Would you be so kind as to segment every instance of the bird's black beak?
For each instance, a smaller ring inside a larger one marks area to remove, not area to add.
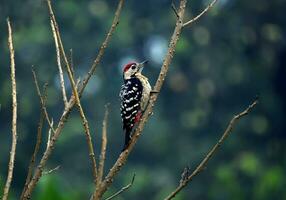
[[[146,63],[147,65],[148,61],[149,60],[146,60],[140,63],[138,63],[138,72],[141,73]]]

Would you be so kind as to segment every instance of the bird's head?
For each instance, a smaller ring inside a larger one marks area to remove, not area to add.
[[[134,74],[141,73],[144,67],[144,65],[149,61],[145,60],[147,61],[144,61],[140,63],[134,62],[129,62],[128,65],[127,63],[123,69],[123,77],[126,81],[126,79],[130,79],[132,77],[136,75]]]

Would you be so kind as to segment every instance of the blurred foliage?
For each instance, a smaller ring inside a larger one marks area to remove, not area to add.
[[[182,170],[187,164],[194,168],[222,133],[232,116],[246,107],[257,94],[260,96],[260,103],[253,113],[240,121],[238,125],[204,172],[191,183],[176,199],[180,200],[191,199],[233,200],[240,199],[286,199],[286,140],[284,126],[285,122],[286,82],[285,37],[286,31],[285,8],[285,0],[263,0],[257,1],[239,0],[219,0],[216,6],[199,21],[190,28],[185,28],[182,34],[167,78],[152,116],[128,161],[106,196],[111,194],[130,182],[134,171],[137,174],[134,185],[117,199],[161,199],[178,184]],[[48,110],[54,121],[58,120],[63,106],[57,71],[54,45],[49,23],[49,17],[45,1],[39,0],[0,0],[0,7],[0,92],[0,180],[1,192],[6,178],[8,158],[10,149],[11,105],[9,69],[9,55],[7,45],[7,31],[5,19],[9,16],[13,25],[19,110],[18,121],[18,143],[16,157],[14,179],[12,183],[11,199],[18,198],[24,183],[28,165],[35,141],[37,124],[39,117],[39,100],[36,94],[30,68],[34,64],[41,83],[48,82]],[[103,58],[83,97],[83,105],[89,120],[98,153],[104,106],[107,102],[111,102],[111,112],[108,127],[107,167],[111,167],[119,153],[123,142],[118,95],[122,81],[121,69],[127,61],[149,59],[149,65],[143,70],[153,84],[156,80],[174,25],[175,17],[170,7],[171,0],[126,1],[119,25]],[[86,143],[80,119],[74,110],[57,143],[46,170],[61,165],[59,170],[42,178],[37,187],[32,199],[74,200],[81,199],[88,199],[93,189],[91,172]],[[86,1],[62,0],[53,2],[66,50],[73,49],[73,58],[77,77],[82,76],[87,72],[111,23],[117,1],[90,0]],[[186,20],[195,15],[209,2],[197,0],[188,3]],[[46,139],[44,139],[40,154],[44,151]],[[47,138],[47,125],[45,125],[44,138]],[[67,84],[69,94],[71,93],[69,84]]]

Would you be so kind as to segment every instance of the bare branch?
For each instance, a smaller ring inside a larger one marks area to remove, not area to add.
[[[44,99],[41,93],[38,82],[36,73],[34,69],[33,68],[32,66],[32,72],[34,81],[36,88],[37,93],[40,99],[40,103],[44,112],[46,120],[47,120],[49,126],[53,132],[54,134],[55,132],[55,131],[51,123],[51,121],[48,114],[46,106],[44,102]]]
[[[82,93],[92,75],[94,74],[98,64],[99,64],[104,54],[106,48],[108,44],[115,29],[119,23],[119,19],[120,15],[124,2],[124,0],[119,0],[119,1],[114,17],[111,27],[108,32],[105,39],[100,48],[99,52],[90,69],[83,81],[82,87],[80,88],[79,95],[81,96]]]
[[[59,43],[59,50],[57,51],[61,51],[64,61],[66,65],[69,78],[72,88],[75,99],[79,112],[82,122],[85,132],[88,145],[89,154],[92,164],[92,168],[94,180],[94,184],[96,182],[97,170],[95,156],[94,150],[91,137],[89,125],[88,120],[86,119],[84,111],[82,107],[74,78],[66,55],[65,52],[61,38],[59,29],[56,20],[55,15],[54,15],[50,0],[47,0],[51,20],[55,30],[55,34]]]
[[[114,198],[122,193],[126,190],[130,188],[133,184],[135,179],[136,174],[134,172],[134,174],[130,183],[124,187],[123,187],[117,192],[111,196],[105,199],[106,200],[110,200]]]
[[[37,137],[35,146],[34,151],[31,157],[28,169],[28,171],[25,183],[21,196],[22,199],[23,197],[25,189],[26,190],[29,183],[31,179],[32,175],[32,173],[34,166],[36,158],[37,155],[41,144],[42,138],[42,132],[43,124],[45,117],[44,111],[42,106],[41,105],[41,110],[40,119],[38,124],[37,133]],[[47,84],[45,84],[44,87],[44,105],[46,102],[46,92]]]
[[[161,68],[161,71],[158,78],[154,88],[157,92],[152,94],[150,98],[149,103],[138,125],[138,126],[133,135],[129,146],[125,151],[121,153],[119,157],[105,178],[101,185],[101,188],[95,191],[93,197],[96,200],[100,199],[103,194],[112,183],[114,178],[118,173],[126,162],[129,154],[133,148],[141,134],[146,123],[148,119],[152,112],[155,103],[168,71],[169,66],[174,55],[176,45],[180,35],[183,25],[183,20],[186,4],[186,0],[181,0],[180,3],[179,14],[178,12],[179,17],[177,20],[175,28],[172,36],[170,41],[168,50]]]
[[[46,149],[48,149],[49,148],[52,136],[52,132],[51,127],[48,132],[48,135]],[[52,118],[51,124],[53,127],[53,120]]]
[[[230,122],[229,122],[228,126],[223,134],[219,140],[212,148],[209,152],[201,162],[191,174],[181,182],[179,186],[167,197],[166,196],[165,200],[169,200],[173,198],[192,180],[194,176],[198,175],[201,171],[205,169],[205,167],[210,159],[212,157],[222,144],[229,135],[236,124],[239,120],[241,118],[246,115],[250,113],[255,106],[257,105],[258,101],[259,100],[255,100],[252,104],[249,105],[247,109],[246,109],[240,113],[234,116]]]
[[[54,134],[52,136],[49,148],[45,151],[41,159],[39,164],[38,164],[32,179],[31,180],[26,190],[22,199],[22,200],[26,200],[30,198],[30,196],[36,185],[42,175],[43,168],[46,164],[54,148],[55,144],[55,143],[62,132],[62,130],[75,104],[75,99],[71,98],[68,103],[68,105],[64,110],[58,122],[58,124]],[[98,55],[97,58],[92,66],[89,72],[87,74],[84,83],[83,83],[79,93],[80,95],[81,96],[92,75],[94,72],[97,65],[95,63],[99,63],[110,40],[112,35],[116,28],[119,21],[119,18],[123,4],[124,0],[120,0],[118,3],[117,9],[115,13],[113,22],[109,31],[101,47]]]
[[[59,71],[60,81],[61,88],[63,97],[63,101],[66,108],[67,107],[67,103],[68,103],[67,99],[65,86],[63,72],[61,64],[61,61],[59,47],[56,31],[54,22],[51,19],[50,22],[52,29],[54,40],[55,45],[56,49],[57,63]]]
[[[103,122],[102,127],[102,139],[101,152],[99,161],[98,174],[96,183],[97,187],[96,185],[97,189],[100,186],[102,179],[104,168],[105,157],[106,153],[107,139],[107,124],[108,120],[109,110],[108,110],[109,105],[108,103],[105,107],[105,113]]]
[[[187,26],[193,23],[199,19],[213,7],[217,1],[218,0],[213,0],[202,12],[192,19],[183,24],[183,27]]]
[[[57,139],[60,135],[62,132],[63,127],[64,129],[65,122],[66,122],[73,107],[75,102],[71,99],[68,104],[68,107],[63,111],[62,115],[59,120],[57,127],[54,134],[53,134],[51,140],[50,138],[50,143],[48,148],[45,151],[41,159],[39,164],[38,164],[34,174],[31,180],[28,185],[27,189],[26,189],[22,198],[21,199],[21,200],[25,200],[30,199],[31,195],[31,194],[42,175],[43,169],[45,166],[47,162],[50,155],[51,155],[52,151],[54,148],[55,143]]]
[[[73,51],[74,50],[70,49],[70,57],[69,62],[70,60],[70,65],[72,73],[73,77],[74,75],[74,68],[73,55]]]
[[[60,169],[60,165],[58,165],[58,166],[52,169],[42,173],[44,174],[42,175],[47,175],[52,173]]]
[[[12,95],[12,142],[10,154],[10,158],[8,168],[8,173],[3,195],[2,200],[7,200],[8,198],[9,191],[13,176],[14,163],[15,159],[16,148],[17,140],[17,100],[15,72],[15,68],[14,51],[12,34],[12,30],[9,19],[7,19],[8,31],[8,44],[10,52],[10,61],[11,75]]]

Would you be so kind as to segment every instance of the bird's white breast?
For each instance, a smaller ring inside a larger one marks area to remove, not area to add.
[[[144,111],[148,103],[150,95],[151,89],[151,87],[147,77],[143,76],[141,73],[137,73],[136,76],[139,79],[142,84],[143,88],[142,95],[141,104],[140,106],[142,111]]]

